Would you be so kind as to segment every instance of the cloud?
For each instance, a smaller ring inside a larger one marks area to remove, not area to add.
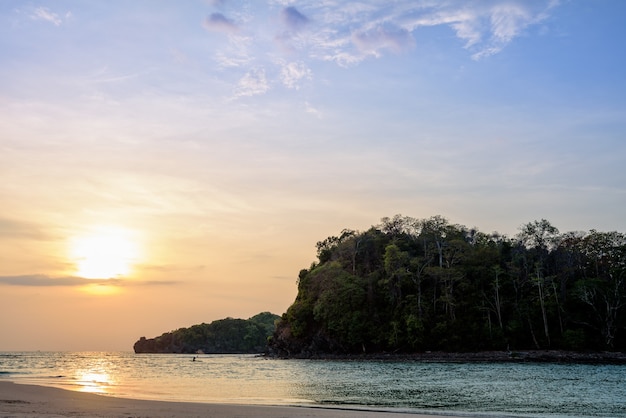
[[[77,277],[73,277],[69,276],[65,277],[52,277],[44,275],[20,275],[16,276],[0,276],[0,284],[31,287],[54,287],[63,286],[67,287],[78,286],[83,286],[89,284],[101,284],[105,282],[110,283],[116,280],[108,280],[88,279]]]
[[[473,54],[473,59],[479,59],[499,52],[508,44],[521,35],[528,26],[539,22],[547,17],[545,12],[538,11],[533,14],[533,10],[520,4],[503,4],[492,7],[489,12],[489,28],[490,38],[486,43],[485,47]],[[549,8],[554,6],[548,5]]]
[[[299,82],[304,79],[312,80],[312,72],[304,63],[300,62],[291,62],[283,65],[281,71],[281,79],[283,84],[288,88],[298,90],[300,87]]]
[[[352,39],[354,43],[360,51],[372,54],[376,56],[380,56],[379,50],[384,49],[388,49],[399,52],[414,45],[414,40],[411,34],[408,30],[396,27],[386,27],[380,26],[371,30],[355,33],[353,34]]]
[[[519,35],[522,30],[528,25],[533,22],[533,18],[529,13],[529,11],[517,5],[511,4],[505,4],[496,6],[492,9],[490,18],[491,26],[492,38],[502,43],[507,43]]]
[[[207,30],[217,32],[230,33],[234,33],[238,31],[238,27],[234,22],[227,18],[221,13],[213,13],[204,20],[203,25]]]
[[[263,94],[269,90],[269,86],[264,69],[260,68],[261,69],[252,69],[241,78],[238,84],[234,95],[238,97],[247,96],[253,96]]]
[[[249,50],[252,42],[251,38],[244,36],[234,34],[229,36],[228,46],[223,50],[217,51],[214,57],[221,68],[231,68],[244,67],[255,59]]]
[[[139,286],[146,285],[151,286],[158,285],[158,286],[179,284],[179,281],[142,281],[114,279],[90,279],[72,276],[52,277],[51,276],[34,274],[32,275],[0,276],[0,285],[4,285],[28,287],[81,287],[89,285],[126,286]]]
[[[477,1],[455,0],[401,0],[390,2],[368,0],[349,2],[301,0],[296,9],[292,0],[274,0],[267,3],[256,2],[253,7],[242,7],[240,3],[232,2],[220,4],[228,16],[237,16],[237,25],[220,13],[213,13],[203,24],[209,30],[229,33],[228,44],[220,47],[214,56],[221,68],[240,68],[239,81],[235,91],[238,96],[248,96],[266,93],[272,83],[280,83],[295,91],[303,79],[312,79],[312,73],[301,74],[302,67],[286,66],[284,61],[294,61],[294,56],[307,67],[313,67],[312,61],[327,61],[346,68],[357,65],[368,59],[383,59],[386,54],[410,51],[429,33],[428,29],[434,27],[447,28],[461,43],[460,48],[467,50],[468,58],[480,60],[501,52],[518,37],[526,35],[530,27],[547,19],[559,4],[558,0],[485,0]],[[275,80],[267,80],[265,72],[253,69],[263,67]],[[275,28],[276,18],[280,24],[277,33]]]
[[[304,103],[306,113],[307,113],[311,114],[315,116],[319,119],[321,119],[323,116],[322,112],[307,101],[305,104]]]
[[[294,7],[290,6],[282,10],[281,15],[283,22],[290,30],[294,31],[298,31],[305,27],[309,23],[309,19]]]
[[[455,0],[442,3],[438,6],[424,9],[419,14],[409,13],[399,20],[404,20],[404,27],[411,31],[417,30],[421,27],[436,26],[448,26],[453,29],[457,37],[465,42],[464,47],[472,52],[472,59],[481,59],[500,52],[511,42],[516,38],[522,35],[527,28],[544,20],[549,17],[549,12],[560,3],[555,0],[547,0],[532,2],[517,0],[505,2],[494,0],[488,0],[470,3]]]
[[[60,26],[63,22],[64,18],[66,20],[71,18],[72,14],[71,12],[67,12],[63,18],[58,14],[51,11],[45,7],[38,7],[33,10],[30,17],[35,20],[41,20],[49,22],[56,26]]]
[[[285,51],[291,54],[297,53],[306,48],[306,37],[301,35],[305,33],[304,28],[310,23],[310,19],[301,13],[294,7],[287,7],[281,10],[280,16],[281,20],[286,28],[286,30],[276,35],[275,39],[280,47]]]
[[[230,67],[235,68],[244,66],[251,61],[250,57],[243,55],[234,55],[228,54],[222,51],[218,51],[215,55],[215,59],[221,68],[228,68]]]
[[[332,22],[332,27],[318,28],[318,36],[312,50],[317,50],[318,56],[325,60],[335,61],[342,66],[356,64],[369,56],[382,57],[381,50],[402,51],[414,44],[414,34],[424,27],[447,26],[454,31],[457,37],[465,42],[464,47],[472,52],[472,58],[479,59],[499,52],[516,38],[522,35],[527,28],[547,18],[551,10],[558,5],[558,1],[550,0],[530,2],[519,0],[504,2],[497,0],[486,0],[479,2],[469,2],[458,0],[417,3],[409,1],[401,1],[385,6],[362,3],[359,7],[336,4],[323,5],[312,11],[326,17],[326,22]]]

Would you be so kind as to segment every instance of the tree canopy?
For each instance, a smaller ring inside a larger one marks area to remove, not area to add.
[[[134,352],[139,353],[201,353],[212,354],[261,353],[266,351],[268,337],[272,335],[279,316],[268,312],[263,312],[252,317],[247,320],[241,319],[227,318],[214,321],[208,324],[204,323],[164,333],[160,336],[148,339],[141,337],[134,345]]]
[[[562,233],[547,220],[533,221],[520,227],[518,235],[509,237],[496,233],[488,234],[450,222],[441,216],[419,219],[397,215],[363,232],[347,230],[317,243],[317,261],[299,273],[297,298],[282,317],[270,342],[270,350],[279,355],[313,355],[323,353],[417,352],[430,350],[455,351],[546,349],[587,350],[626,350],[626,237],[623,233],[590,231]]]

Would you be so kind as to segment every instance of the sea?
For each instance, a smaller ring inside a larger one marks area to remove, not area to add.
[[[405,412],[466,417],[526,417],[541,418],[626,417],[626,365],[604,365],[541,363],[433,362],[397,360],[329,360],[275,359],[252,355],[135,354],[131,352],[0,352],[0,379],[19,383],[43,385],[125,398],[172,401],[299,406]]]

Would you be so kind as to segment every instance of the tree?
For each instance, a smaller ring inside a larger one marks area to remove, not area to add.
[[[333,263],[316,269],[312,273],[323,282],[313,308],[314,320],[319,323],[321,327],[327,335],[328,344],[332,351],[336,346],[343,351],[349,351],[355,347],[363,346],[364,340],[364,332],[366,328],[365,295],[365,287],[363,282],[360,278],[349,273],[342,269],[339,263]]]
[[[416,350],[490,350],[508,347],[513,350],[547,347],[554,348],[596,349],[603,348],[626,350],[626,237],[618,232],[561,233],[545,219],[523,225],[518,235],[510,239],[497,233],[488,234],[451,223],[441,216],[419,219],[397,215],[363,232],[344,229],[338,237],[330,237],[318,243],[318,262],[299,272],[297,297],[278,325],[271,344],[278,351],[303,355],[318,353],[360,353],[364,351],[409,352]]]
[[[384,267],[386,275],[386,279],[385,281],[389,287],[391,299],[394,305],[398,304],[402,297],[402,284],[410,274],[409,266],[410,264],[410,258],[408,252],[402,251],[394,244],[390,244],[385,248],[384,263]]]
[[[585,277],[577,283],[579,299],[591,310],[594,321],[589,325],[600,330],[606,347],[613,348],[614,340],[619,329],[623,328],[624,318],[624,311],[626,307],[626,236],[616,232],[603,233],[593,230],[583,239],[582,249],[585,259]]]
[[[546,220],[542,219],[538,221],[529,222],[521,227],[519,237],[521,242],[527,249],[531,250],[530,257],[532,272],[532,280],[536,285],[538,293],[538,298],[542,316],[544,333],[548,346],[550,346],[550,338],[549,323],[546,308],[546,297],[547,293],[546,286],[546,264],[549,251],[557,246],[559,230]],[[558,307],[558,298],[556,301]]]

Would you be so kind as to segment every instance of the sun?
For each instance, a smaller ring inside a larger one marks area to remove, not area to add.
[[[91,279],[107,279],[126,276],[130,274],[133,266],[138,256],[138,245],[131,231],[117,227],[98,227],[82,235],[75,237],[71,242],[71,257],[75,267],[75,276]]]

